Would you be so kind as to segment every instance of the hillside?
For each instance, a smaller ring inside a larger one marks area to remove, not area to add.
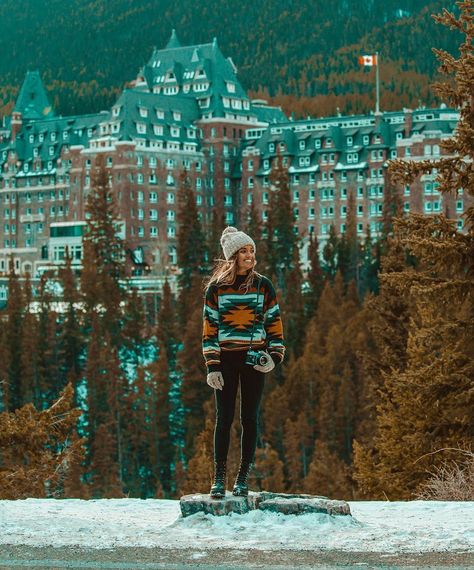
[[[9,112],[26,70],[39,69],[58,111],[64,114],[92,112],[109,107],[126,82],[134,79],[140,67],[149,59],[154,46],[164,47],[174,27],[183,45],[210,42],[215,35],[224,54],[232,57],[238,68],[242,84],[253,93],[270,97],[298,115],[322,115],[340,110],[343,114],[373,109],[374,70],[358,66],[357,55],[378,51],[381,55],[382,109],[395,109],[403,106],[436,103],[428,85],[435,78],[437,62],[430,48],[434,45],[457,54],[457,35],[432,21],[431,15],[445,7],[453,9],[445,0],[391,0],[358,2],[354,0],[296,0],[289,5],[286,0],[240,0],[238,13],[234,4],[221,0],[193,2],[189,0],[108,0],[23,0],[1,0],[0,5],[0,79],[0,113]]]

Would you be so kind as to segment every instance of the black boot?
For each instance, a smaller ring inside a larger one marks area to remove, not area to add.
[[[215,462],[214,465],[215,469],[214,474],[214,481],[211,487],[210,494],[210,498],[220,499],[225,497],[225,493],[226,491],[225,487],[226,479],[226,462]]]
[[[234,496],[248,496],[248,485],[247,481],[250,470],[252,466],[252,463],[242,461],[240,465],[239,471],[234,484],[233,490],[232,492]]]

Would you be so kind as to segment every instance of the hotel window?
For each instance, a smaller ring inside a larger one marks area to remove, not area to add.
[[[295,191],[297,190],[293,191],[293,202],[299,202],[299,191]]]
[[[362,216],[363,214],[363,205],[358,205],[357,208],[357,216]]]
[[[158,235],[158,228],[155,226],[151,226],[150,229],[150,237],[157,237]]]
[[[151,209],[149,212],[149,213],[150,220],[154,220],[152,221],[158,220],[158,211],[155,209]]]
[[[315,191],[316,190],[313,189],[309,190],[309,199],[310,201],[314,201],[315,199]]]
[[[254,181],[253,177],[249,177],[248,180],[248,186],[249,188],[253,188],[254,186]]]
[[[464,210],[464,207],[463,200],[457,200],[456,203],[456,212],[461,212],[461,214]]]
[[[298,185],[299,183],[299,175],[295,174],[292,177],[292,184],[294,185]]]
[[[138,209],[138,218],[139,220],[143,220],[144,218],[144,210],[142,209]]]
[[[301,150],[305,150],[306,145],[305,140],[300,140],[299,143],[299,149]]]
[[[269,202],[269,194],[268,192],[264,192],[262,195],[262,200],[264,204],[268,204]]]
[[[364,188],[362,187],[358,187],[357,190],[357,197],[359,198],[363,198],[364,196]]]
[[[175,202],[175,197],[174,193],[170,192],[168,192],[167,195],[167,203],[170,204],[174,204]]]
[[[253,160],[248,160],[247,167],[248,171],[253,171],[254,167],[254,165]]]
[[[172,210],[168,210],[167,213],[167,220],[170,221],[174,221],[175,219],[175,212]]]
[[[405,202],[404,205],[404,212],[409,212],[410,210],[410,204],[409,202]]]
[[[152,203],[157,203],[158,199],[158,194],[155,192],[150,192],[149,199],[151,204]]]
[[[308,219],[314,219],[315,217],[315,208],[309,208],[308,217]]]

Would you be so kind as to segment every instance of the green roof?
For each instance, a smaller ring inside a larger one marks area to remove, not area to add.
[[[118,130],[111,133],[121,140],[132,140],[141,139],[195,144],[199,145],[196,128],[194,124],[199,118],[199,109],[196,101],[192,99],[178,96],[174,97],[132,90],[124,90],[108,115],[107,120],[112,123],[118,125]],[[180,130],[178,135],[173,134],[175,128]],[[194,132],[194,136],[189,136],[190,132]]]
[[[202,100],[209,99],[209,105],[200,106],[201,116],[224,117],[228,114],[239,116],[253,116],[257,115],[250,105],[250,100],[237,77],[237,69],[230,58],[225,58],[218,46],[216,37],[212,43],[182,47],[174,31],[166,47],[160,50],[154,50],[152,57],[143,69],[143,74],[150,93],[159,88],[169,96],[178,96]],[[241,102],[233,107],[232,101]],[[172,90],[178,91],[175,95]]]
[[[54,112],[48,98],[39,73],[38,71],[27,72],[26,76],[21,88],[13,111],[22,113],[23,119],[41,119],[54,116]]]

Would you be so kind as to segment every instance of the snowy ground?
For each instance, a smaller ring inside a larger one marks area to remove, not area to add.
[[[242,515],[231,515],[219,517],[198,514],[182,519],[178,501],[170,500],[111,499],[107,500],[78,500],[29,499],[14,501],[0,501],[0,545],[23,545],[35,547],[58,547],[73,546],[98,549],[112,549],[119,546],[170,549],[206,550],[223,548],[268,550],[333,550],[354,552],[415,553],[438,552],[474,552],[474,502],[350,502],[352,517],[333,517],[313,514],[288,516],[258,510]]]

